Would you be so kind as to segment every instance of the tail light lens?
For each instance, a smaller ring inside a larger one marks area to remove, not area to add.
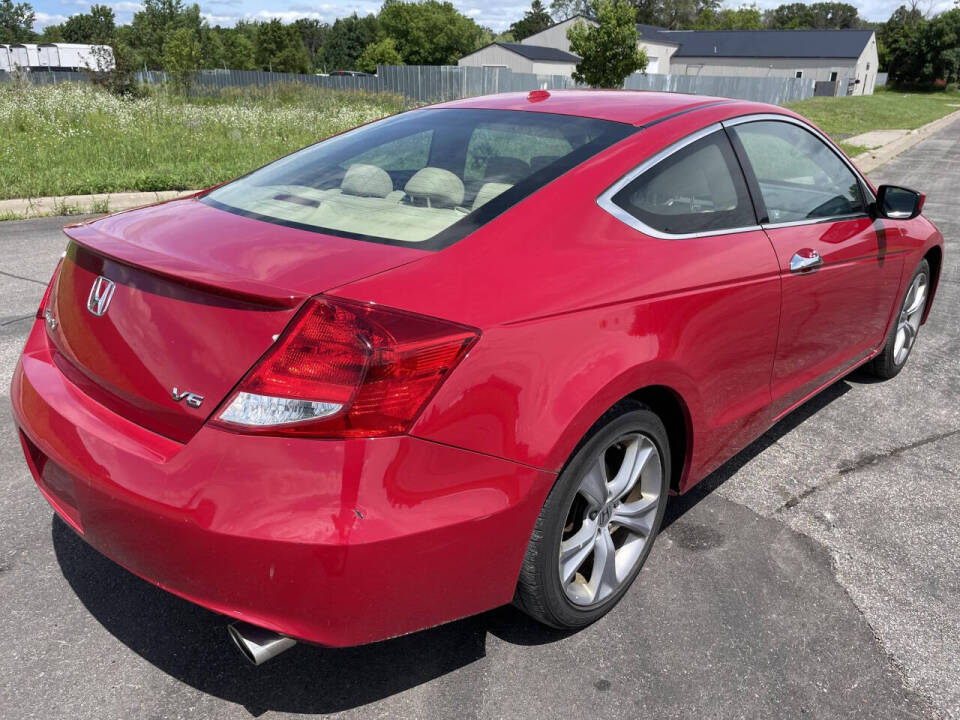
[[[62,255],[55,269],[47,286],[36,314],[36,319],[45,319],[45,311],[47,310],[50,298],[63,262],[63,258]]]
[[[248,432],[317,437],[372,437],[405,433],[444,379],[480,336],[476,329],[424,316],[346,300],[318,297],[307,302],[280,338],[235,389],[214,422],[221,426]]]

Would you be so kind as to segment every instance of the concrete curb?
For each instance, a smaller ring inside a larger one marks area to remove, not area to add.
[[[939,130],[960,118],[960,109],[918,128],[909,131],[901,137],[883,146],[859,155],[851,159],[864,174],[871,172]]]
[[[0,200],[0,219],[25,219],[48,216],[91,214],[105,214],[184,196],[197,191],[182,191],[130,192],[14,199]]]

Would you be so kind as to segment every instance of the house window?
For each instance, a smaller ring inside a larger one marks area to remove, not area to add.
[[[836,82],[838,78],[838,72],[835,71],[830,73],[830,82]]]
[[[795,73],[795,78],[800,79],[803,77],[803,71],[801,70],[797,70]]]
[[[870,68],[870,64],[868,61],[866,64],[866,69],[868,72]]]

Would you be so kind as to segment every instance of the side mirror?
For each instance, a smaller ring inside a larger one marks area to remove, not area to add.
[[[925,195],[917,191],[903,187],[888,185],[882,185],[878,188],[876,206],[878,216],[892,219],[905,220],[915,218],[921,213],[925,200]]]

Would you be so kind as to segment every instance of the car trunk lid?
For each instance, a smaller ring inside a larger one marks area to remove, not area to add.
[[[71,239],[50,302],[56,326],[47,328],[57,351],[54,357],[65,374],[92,396],[122,416],[160,434],[186,443],[235,385],[271,345],[307,297],[420,258],[425,251],[342,238],[280,226],[223,212],[189,199],[153,206],[65,229]]]

